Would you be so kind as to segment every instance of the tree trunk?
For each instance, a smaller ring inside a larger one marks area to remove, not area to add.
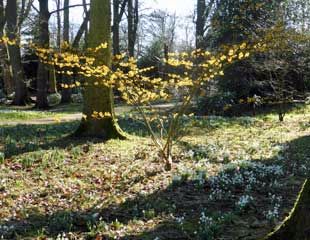
[[[56,15],[57,13],[57,41],[56,39],[57,43],[57,48],[60,49],[61,45],[61,21],[60,6],[61,2],[60,0],[56,0],[57,10]]]
[[[310,212],[310,181],[308,178],[304,184],[299,194],[294,207],[290,214],[284,221],[277,230],[265,237],[264,240],[306,240],[310,239],[310,216],[309,218]]]
[[[48,108],[48,102],[47,98],[48,86],[49,71],[47,66],[42,62],[40,61],[38,66],[37,79],[37,107],[41,109],[45,109]],[[39,46],[45,48],[49,48],[49,22],[50,14],[48,8],[48,0],[39,0],[40,13],[39,16]]]
[[[7,53],[5,50],[4,48],[1,56],[1,60],[3,60],[2,71],[3,80],[5,93],[8,95],[12,94],[14,91],[14,86],[12,76],[10,72],[10,66],[8,62]]]
[[[49,86],[48,93],[57,93],[57,81],[55,68],[53,66],[49,66],[49,76],[48,80],[49,82]]]
[[[7,28],[8,36],[11,41],[15,41],[15,44],[7,44],[7,50],[9,61],[10,67],[10,71],[14,84],[15,96],[13,100],[13,105],[26,105],[27,91],[21,60],[21,51],[19,46],[20,42],[20,30],[17,21],[17,0],[12,0],[7,2],[6,11]]]
[[[84,41],[84,48],[86,49],[88,45],[88,22],[87,20],[87,24],[85,26]],[[87,4],[86,0],[83,0],[83,6],[85,17],[86,17],[88,13],[89,16],[89,11],[87,9]],[[89,17],[88,18],[89,20]]]
[[[90,16],[90,11],[87,11],[84,19],[73,41],[72,46],[74,48],[79,48],[79,45],[81,40],[84,33],[87,35],[88,24]]]
[[[123,1],[117,0],[113,0],[113,26],[112,30],[113,34],[113,55],[117,55],[120,54],[120,23],[125,11],[125,10],[128,0],[121,0]]]
[[[134,0],[128,0],[128,53],[130,57],[134,57],[135,44],[137,36],[138,16],[138,0],[135,0],[135,1],[134,5],[133,2]]]
[[[8,95],[12,94],[14,91],[13,86],[14,88],[13,80],[11,75],[8,61],[7,50],[5,45],[1,44],[0,47],[0,63],[2,76],[4,89],[4,92]],[[6,23],[5,11],[4,4],[3,0],[0,0],[0,38],[4,37],[3,36],[5,23]]]
[[[69,7],[69,0],[64,0],[64,17],[63,36],[63,41],[69,43],[69,27],[70,29],[69,22],[69,16],[70,12]],[[63,88],[61,91],[61,103],[65,104],[66,103],[70,103],[71,101],[71,94],[72,92],[71,88]],[[62,82],[69,85],[71,84],[71,77],[69,76],[64,75],[63,77],[62,75]]]
[[[203,49],[204,47],[204,38],[206,19],[206,4],[205,0],[197,0],[197,10],[196,29],[196,49]]]
[[[125,138],[125,135],[119,127],[115,118],[112,89],[101,84],[97,85],[93,84],[97,81],[104,81],[104,79],[98,79],[91,77],[87,79],[87,84],[84,91],[84,102],[83,113],[87,118],[83,118],[80,126],[76,133],[78,136],[93,137],[98,137],[105,140],[113,138]],[[103,42],[108,42],[108,47],[99,51],[96,55],[96,64],[100,65],[104,64],[109,67],[111,66],[111,11],[110,0],[91,0],[90,13],[90,29],[88,38],[89,42],[89,47],[92,48],[96,47]],[[112,116],[98,119],[91,117],[95,111],[104,113],[108,113]]]
[[[120,1],[118,0],[113,0],[113,29],[112,27],[113,35],[113,55],[117,55],[120,54],[120,43],[119,45],[120,40],[119,23],[120,23],[119,18],[119,9]]]

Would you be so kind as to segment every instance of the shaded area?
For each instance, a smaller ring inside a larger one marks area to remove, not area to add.
[[[14,226],[14,230],[6,235],[7,239],[25,238],[37,235],[42,230],[46,236],[54,236],[62,232],[72,232],[83,235],[87,238],[94,239],[102,232],[102,237],[110,238],[104,235],[106,229],[99,226],[112,226],[113,230],[121,229],[123,225],[129,224],[135,221],[142,221],[146,223],[153,219],[153,227],[140,233],[127,234],[122,239],[153,239],[157,237],[161,239],[208,239],[207,236],[216,238],[221,233],[226,240],[234,236],[239,239],[258,239],[262,237],[272,228],[268,223],[254,227],[244,223],[253,223],[253,215],[257,221],[263,221],[264,217],[262,211],[268,204],[266,197],[268,191],[267,186],[276,180],[285,182],[284,188],[274,190],[284,195],[284,207],[292,207],[301,183],[305,177],[295,177],[293,181],[285,175],[278,176],[271,172],[266,174],[263,179],[257,179],[264,182],[265,186],[258,184],[254,185],[251,194],[257,198],[258,205],[250,205],[246,211],[234,212],[236,202],[246,190],[246,186],[237,183],[231,188],[230,197],[222,200],[210,199],[210,194],[213,187],[211,179],[201,182],[201,178],[190,179],[184,174],[181,179],[175,180],[167,187],[148,195],[142,194],[127,200],[123,203],[110,205],[98,208],[97,206],[81,212],[72,211],[68,209],[56,212],[50,215],[33,214],[22,220],[12,220],[3,224]],[[245,176],[250,171],[257,171],[250,165],[243,164],[239,166],[230,165],[215,176],[221,178],[224,174],[232,178],[237,171]],[[310,144],[310,136],[305,136],[289,143],[288,154],[293,157],[297,154],[301,145]],[[219,222],[210,228],[208,223],[201,225],[201,211],[206,211]],[[291,162],[281,162],[276,158],[263,160],[268,166],[274,163],[283,164],[286,169],[290,169]],[[310,156],[310,148],[303,148],[303,156]],[[181,226],[173,216],[183,218]],[[96,232],[91,231],[90,226],[95,226]],[[201,226],[201,230],[196,233],[197,226]],[[197,177],[202,172],[196,170]],[[280,218],[285,218],[283,213]],[[143,178],[137,181],[143,182]],[[224,216],[223,219],[216,216]],[[235,220],[239,218],[245,221]]]
[[[310,239],[310,220],[309,216],[310,212],[310,184],[309,179],[305,181],[296,201],[295,205],[290,214],[283,222],[281,226],[276,230],[264,239],[267,240],[293,240]]]

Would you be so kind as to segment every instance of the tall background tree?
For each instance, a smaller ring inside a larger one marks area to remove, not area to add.
[[[196,32],[195,36],[196,40],[196,48],[198,49],[202,49],[206,48],[207,44],[206,40],[207,42],[206,36],[207,32],[210,27],[210,15],[211,17],[214,9],[215,1],[216,0],[197,0],[196,11]]]
[[[37,107],[41,109],[44,109],[48,107],[48,101],[47,97],[48,93],[48,87],[49,71],[46,65],[41,61],[40,61],[38,66],[37,77]],[[49,20],[50,16],[49,7],[48,5],[49,1],[47,0],[39,0],[39,36],[38,43],[39,47],[44,48],[49,48]]]
[[[63,41],[67,43],[68,44],[70,44],[70,38],[69,34],[70,28],[70,22],[69,18],[70,10],[69,8],[70,2],[69,0],[64,0],[64,4],[63,7],[64,11],[63,28]],[[71,92],[72,92],[70,88],[63,88],[61,91],[61,103],[70,103],[71,101]],[[70,84],[71,77],[69,76],[62,76],[62,82],[66,84]]]
[[[14,83],[14,87],[15,95],[13,101],[13,105],[26,105],[27,91],[21,59],[20,39],[21,37],[21,26],[23,21],[26,16],[28,8],[26,10],[26,2],[22,0],[22,4],[20,14],[18,14],[18,4],[17,0],[12,0],[7,2],[6,9],[6,28],[8,37],[10,41],[7,45],[7,53],[10,65],[10,73],[12,77]]]
[[[113,36],[113,54],[115,55],[120,54],[120,23],[124,14],[128,0],[113,0],[113,24],[112,28]]]
[[[139,18],[139,1],[137,0],[128,0],[128,8],[127,6],[128,11],[127,15],[128,25],[128,55],[132,57],[134,57],[135,51],[135,46],[137,38],[137,33]]]

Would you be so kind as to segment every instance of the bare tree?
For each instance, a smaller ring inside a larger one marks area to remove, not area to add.
[[[88,44],[87,35],[88,37],[88,26],[90,18],[90,10],[87,9],[87,4],[86,0],[82,0],[84,12],[84,17],[83,21],[78,30],[72,42],[72,47],[74,48],[78,48],[81,40],[84,34],[84,46],[85,48]]]
[[[128,0],[113,0],[113,24],[112,28],[113,36],[113,54],[116,55],[120,53],[120,23],[125,11],[126,6],[128,2]]]
[[[69,0],[64,0],[64,15],[63,34],[63,41],[69,43],[69,29],[70,25],[69,18],[70,11],[68,7],[69,5]],[[67,103],[71,102],[71,92],[72,92],[70,88],[63,88],[61,92],[61,103]],[[70,76],[62,76],[62,81],[67,84],[71,84],[71,80]]]
[[[206,45],[205,40],[205,36],[207,31],[209,27],[209,21],[215,1],[213,0],[203,0],[197,0],[197,6],[196,15],[197,13],[196,22],[196,47],[197,49],[201,49],[205,48]]]

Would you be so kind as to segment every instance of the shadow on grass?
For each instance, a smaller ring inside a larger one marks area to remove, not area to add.
[[[79,125],[79,121],[37,125],[16,125],[0,126],[0,151],[4,152],[6,158],[17,156],[24,153],[34,152],[40,150],[45,150],[57,148],[64,149],[68,147],[81,145],[87,143],[98,143],[103,141],[99,139],[87,138],[79,138],[73,135]],[[129,134],[139,136],[148,136],[148,132],[143,122],[126,117],[124,117],[119,119],[119,123],[122,129]]]
[[[0,151],[4,152],[6,158],[17,156],[24,153],[33,152],[41,149],[46,150],[56,148],[64,149],[70,146],[77,146],[87,142],[96,143],[100,142],[100,139],[79,138],[72,136],[72,135],[79,126],[79,121],[73,121],[67,122],[49,124],[35,125],[18,125],[0,126],[0,146],[3,145],[2,150],[0,147]],[[245,126],[250,126],[256,123],[255,118],[240,118],[226,119],[222,117],[213,117],[211,116],[207,118],[196,117],[198,118],[186,118],[182,119],[182,126],[188,126],[183,129],[186,134],[186,130],[196,126],[200,128],[208,129],[209,132],[218,129],[235,125]],[[143,121],[129,117],[125,116],[119,118],[119,124],[124,131],[131,135],[145,137],[150,135]],[[156,123],[153,123],[154,130],[156,130]]]
[[[271,207],[268,197],[268,193],[279,194],[284,197],[281,206],[290,210],[304,179],[310,175],[308,171],[292,180],[292,176],[288,178],[287,172],[280,175],[277,168],[273,168],[271,164],[280,164],[288,172],[292,165],[296,167],[295,161],[299,160],[299,165],[308,164],[308,170],[310,166],[307,160],[310,155],[310,136],[306,136],[288,143],[288,150],[289,160],[284,162],[276,157],[272,159],[266,159],[264,167],[255,161],[239,165],[230,164],[216,175],[209,178],[205,181],[201,181],[205,177],[194,179],[184,175],[179,179],[174,181],[167,187],[148,195],[137,195],[121,204],[112,204],[99,209],[95,206],[82,212],[78,212],[65,209],[48,215],[32,214],[27,218],[19,220],[13,220],[5,222],[0,220],[0,233],[9,239],[26,239],[36,236],[40,233],[48,237],[54,237],[63,232],[73,232],[86,239],[95,239],[98,233],[106,231],[106,225],[121,232],[122,226],[131,223],[142,221],[146,225],[151,223],[147,220],[153,220],[153,229],[135,234],[127,234],[116,239],[216,239],[219,233],[228,239],[259,239],[271,230],[271,225],[265,222],[264,211]],[[236,211],[236,202],[245,194],[249,194],[257,200],[244,211]],[[223,194],[229,194],[224,199],[210,198],[217,180],[224,190]],[[239,182],[227,184],[228,189],[223,185],[227,179],[233,179],[235,174],[240,174],[244,180],[243,184]],[[250,190],[246,189],[250,179],[249,172],[256,173],[256,182]],[[213,223],[207,221],[203,223],[201,212],[206,212],[215,219]],[[4,225],[13,226],[13,230],[6,233],[1,232]],[[253,220],[264,222],[264,224],[253,227]],[[278,187],[271,185],[276,182],[286,183]],[[182,218],[182,226],[177,220],[171,216]],[[201,169],[196,172],[196,176],[201,176]],[[110,239],[110,237],[102,235],[103,239]],[[220,219],[216,216],[225,216]],[[280,218],[285,218],[283,213]],[[93,226],[92,231],[88,226]],[[163,220],[157,222],[159,218]]]

